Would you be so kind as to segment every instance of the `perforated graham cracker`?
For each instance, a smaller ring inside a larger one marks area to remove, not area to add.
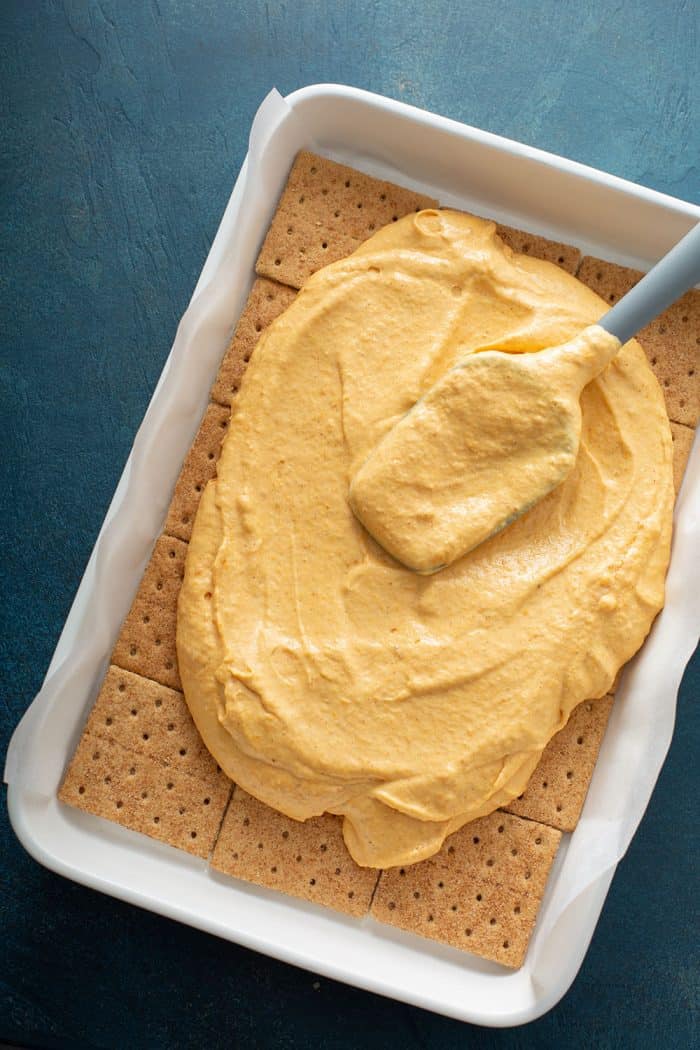
[[[323,266],[349,255],[375,231],[409,213],[437,206],[437,202],[432,198],[378,179],[309,152],[301,151],[296,158],[256,264],[256,274],[276,280],[298,289],[310,275]]]
[[[505,225],[497,224],[497,231],[502,240],[515,251],[554,263],[572,274],[576,274],[581,258],[581,252],[575,247]]]
[[[86,726],[86,731],[93,735],[111,739],[126,749],[146,756],[194,777],[205,780],[217,774],[217,764],[206,748],[195,726],[182,693],[134,673],[112,665],[108,670]]]
[[[518,967],[522,963],[546,882],[561,836],[558,830],[498,811],[469,824],[448,838],[438,854],[418,864],[383,871],[369,913],[377,920],[485,957],[511,967]]]
[[[201,494],[208,481],[215,476],[222,441],[227,429],[230,416],[230,409],[221,405],[211,403],[207,409],[194,441],[185,459],[177,482],[169,509],[164,530],[167,534],[188,542],[191,536],[193,524]]]
[[[671,428],[673,443],[673,461],[674,487],[677,495],[680,488],[685,470],[692,446],[695,433],[690,427],[671,422]]]
[[[127,750],[114,740],[84,732],[59,793],[62,802],[155,838],[200,857],[208,857],[214,845],[231,790],[230,781],[221,774],[215,774],[204,780],[174,769],[152,758]]]
[[[215,869],[230,875],[357,916],[366,915],[378,875],[377,870],[359,867],[349,855],[343,842],[340,818],[328,814],[302,823],[288,818],[253,798],[237,786],[226,814],[211,862]]]
[[[187,544],[173,537],[162,535],[157,541],[131,608],[124,622],[112,654],[111,662],[119,667],[129,670],[174,689],[181,689],[177,665],[175,640],[177,600],[184,573]]]
[[[700,291],[693,290],[689,292],[640,332],[637,338],[643,347],[663,391],[669,420],[694,428],[700,414],[700,381],[698,377],[700,360]],[[642,278],[641,272],[592,257],[584,257],[577,275],[579,279],[612,305]]]
[[[296,296],[296,292],[287,286],[266,278],[259,278],[255,281],[221,365],[211,392],[211,399],[223,406],[230,406],[233,398],[238,390],[246,367],[252,355],[255,346],[262,332],[266,328],[289,306]]]
[[[573,831],[578,823],[612,707],[613,698],[610,694],[602,699],[586,701],[575,708],[566,726],[554,736],[545,749],[523,795],[504,808],[509,812],[564,831]]]

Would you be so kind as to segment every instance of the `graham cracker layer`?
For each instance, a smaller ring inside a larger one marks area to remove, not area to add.
[[[212,865],[219,871],[358,916],[367,914],[378,873],[355,865],[343,845],[339,819],[328,815],[302,824],[280,815],[236,788],[216,842],[231,786],[200,741],[179,688],[175,651],[176,606],[192,524],[202,488],[214,472],[228,411],[260,334],[292,302],[301,283],[320,266],[346,255],[386,221],[437,202],[308,154],[299,154],[258,261],[259,273],[212,388],[212,400],[176,486],[168,518],[114,650],[111,666],[60,793],[61,800],[204,857],[215,847]],[[440,854],[421,864],[382,873],[371,910],[375,918],[516,967],[522,960],[561,830],[576,827],[612,701],[608,698],[579,705],[567,727],[548,745],[525,794],[508,808],[519,816],[500,812],[471,824],[447,840]],[[698,392],[690,352],[697,355],[697,327],[692,335],[692,311],[679,313],[663,335],[663,350],[647,351],[664,388],[673,423],[675,477],[677,487],[692,441],[692,391]],[[579,250],[524,232],[499,226],[499,234],[513,248],[576,272]],[[579,276],[607,298],[622,293],[607,285],[624,269],[587,258]]]
[[[262,331],[291,304],[297,294],[293,289],[266,278],[258,278],[254,284],[234,332],[211,391],[212,400],[224,406],[230,406],[234,397],[240,386],[243,374]]]
[[[581,259],[581,252],[577,248],[563,243],[550,240],[539,235],[520,230],[497,223],[497,231],[502,240],[516,252],[552,262],[568,272],[575,275]]]
[[[673,462],[674,486],[676,494],[679,492],[684,473],[691,450],[695,434],[694,430],[687,426],[671,422],[671,428],[673,443]]]
[[[227,429],[230,416],[230,409],[221,405],[212,403],[208,407],[193,443],[186,457],[173,494],[164,529],[167,534],[189,542],[200,496],[207,483],[215,474],[223,438]]]
[[[366,914],[379,875],[375,869],[361,868],[350,857],[343,842],[340,818],[328,814],[302,823],[288,818],[253,798],[237,786],[225,817],[212,859],[212,867],[224,873],[357,916]]]
[[[111,662],[119,667],[129,670],[174,689],[181,689],[177,665],[175,639],[177,607],[177,599],[183,577],[187,544],[176,538],[162,535],[157,541],[136,596],[123,625],[112,654]]]
[[[700,362],[700,291],[692,290],[642,330],[637,337],[663,390],[670,421],[695,428],[700,414],[700,384],[698,376],[698,366]],[[583,259],[577,275],[579,279],[612,305],[642,278],[643,273],[589,256]]]
[[[117,823],[200,857],[207,858],[214,846],[231,790],[230,781],[220,774],[201,779],[176,770],[150,757],[127,750],[113,739],[97,736],[87,730],[82,737],[59,792],[59,800],[74,807]]]
[[[497,811],[469,824],[447,839],[439,853],[423,862],[403,868],[393,868],[383,872],[373,899],[370,914],[377,920],[514,967],[522,964],[546,882],[561,836],[558,830]]]
[[[544,751],[523,795],[504,807],[508,812],[545,824],[563,831],[573,831],[578,823],[612,707],[613,698],[610,694],[602,699],[585,701],[574,709],[565,727],[553,737]]]
[[[296,158],[256,264],[256,273],[299,289],[307,278],[318,269],[350,254],[375,231],[409,213],[437,206],[437,200],[376,178],[303,150]]]

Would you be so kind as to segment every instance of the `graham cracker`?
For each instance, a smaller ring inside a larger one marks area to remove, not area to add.
[[[296,292],[285,285],[266,278],[258,278],[254,283],[223,360],[211,391],[211,400],[221,405],[230,406],[234,397],[240,386],[243,374],[262,331],[266,328],[289,306],[296,296]]]
[[[231,790],[230,781],[220,773],[201,780],[144,755],[129,751],[116,741],[86,731],[82,736],[59,793],[59,800],[74,807],[115,822],[203,858],[208,857],[214,845]]]
[[[409,213],[438,206],[435,199],[370,176],[307,151],[301,151],[296,158],[256,264],[256,273],[299,289],[307,278],[317,270],[350,254],[375,231]]]
[[[578,823],[612,707],[613,697],[609,695],[601,699],[585,701],[574,709],[565,727],[553,737],[545,749],[523,795],[503,808],[508,812],[565,831],[573,831]]]
[[[201,493],[209,480],[215,476],[222,441],[227,429],[231,410],[221,405],[212,403],[208,406],[194,441],[185,459],[174,490],[164,529],[167,534],[189,543]]]
[[[226,874],[356,916],[366,915],[378,877],[377,870],[359,867],[349,855],[343,841],[340,818],[329,814],[302,822],[292,820],[255,799],[237,786],[224,820],[211,863],[213,868]]]
[[[174,689],[181,689],[177,665],[175,638],[178,595],[183,577],[187,545],[179,539],[163,534],[157,541],[131,608],[124,622],[111,657],[111,663]]]
[[[698,377],[700,358],[700,291],[691,290],[642,330],[637,337],[663,390],[670,421],[695,428],[700,414],[700,382]],[[579,279],[612,305],[642,278],[643,273],[589,256],[583,259],[577,275]]]
[[[513,251],[551,262],[573,275],[576,274],[581,258],[581,253],[578,248],[559,242],[550,240],[541,236],[497,223],[497,232],[500,237]]]
[[[514,968],[522,964],[547,879],[561,836],[558,830],[499,811],[467,825],[446,840],[438,854],[417,864],[382,872],[369,913],[377,920],[485,957]]]
[[[695,431],[685,425],[670,422],[673,442],[673,464],[674,486],[677,495],[679,491],[694,439]]]
[[[112,665],[108,670],[86,726],[86,731],[96,737],[109,738],[131,752],[141,754],[196,778],[206,780],[217,774],[217,764],[206,748],[195,726],[182,693],[134,673]]]

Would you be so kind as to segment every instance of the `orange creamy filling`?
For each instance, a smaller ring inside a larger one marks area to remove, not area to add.
[[[358,864],[380,867],[416,862],[436,852],[449,832],[521,795],[544,748],[581,700],[606,694],[620,666],[639,648],[663,602],[673,500],[670,432],[659,387],[638,344],[632,340],[582,393],[582,444],[568,478],[514,523],[431,577],[418,574],[392,558],[360,524],[347,502],[351,479],[386,434],[464,356],[491,348],[530,354],[567,342],[600,317],[606,305],[577,280],[551,264],[513,253],[497,239],[493,224],[453,211],[424,211],[389,225],[348,257],[315,273],[286,312],[261,337],[236,402],[215,478],[205,490],[195,522],[178,609],[178,662],[187,701],[207,747],[230,777],[262,801],[298,820],[328,811],[343,815],[345,842]],[[503,427],[527,410],[501,389]]]

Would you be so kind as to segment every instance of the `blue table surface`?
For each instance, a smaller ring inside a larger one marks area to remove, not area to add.
[[[2,752],[17,721],[38,689],[140,420],[148,403],[246,150],[248,129],[258,104],[273,84],[284,93],[313,82],[339,82],[364,87],[579,160],[685,199],[699,201],[697,7],[691,1],[575,2],[303,0],[228,0],[5,0],[0,17],[2,224],[2,583],[0,645],[2,656]],[[696,655],[681,688],[674,742],[646,816],[616,876],[582,971],[563,1003],[533,1025],[501,1033],[464,1025],[317,977],[74,885],[41,868],[18,846],[1,805],[2,862],[0,912],[0,1040],[40,1047],[543,1047],[690,1047],[697,1038],[698,961],[696,812],[700,663]]]

